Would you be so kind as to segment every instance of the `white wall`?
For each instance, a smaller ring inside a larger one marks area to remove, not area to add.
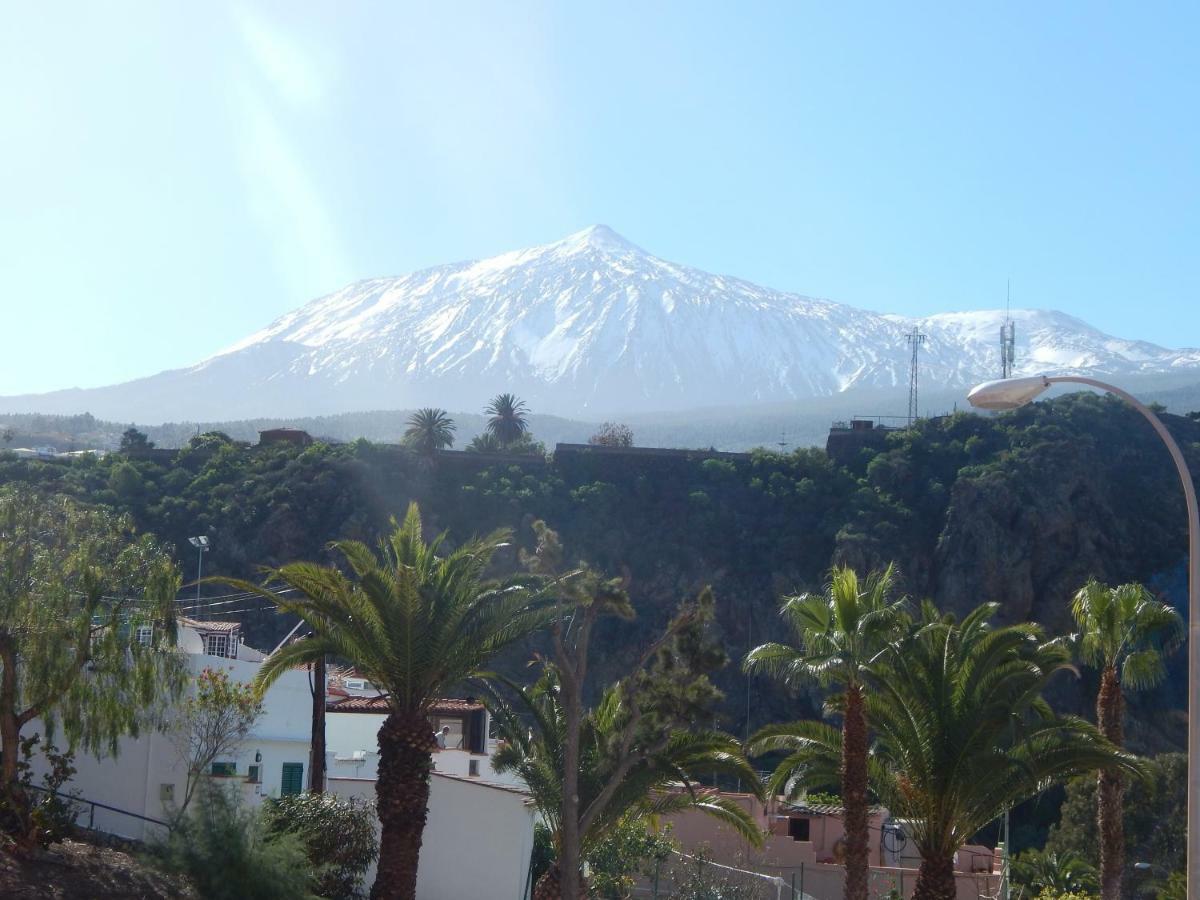
[[[64,789],[78,791],[80,797],[153,819],[168,819],[172,804],[163,800],[163,785],[172,785],[175,805],[182,801],[186,783],[186,768],[173,744],[163,733],[145,733],[139,738],[124,738],[119,742],[117,755],[99,759],[80,752],[75,761],[77,773]],[[232,761],[236,762],[237,777],[215,780],[236,785],[249,803],[257,803],[265,796],[279,796],[284,763],[301,763],[308,780],[312,701],[306,671],[286,672],[264,697],[265,712]],[[94,823],[97,828],[134,839],[143,839],[160,830],[130,816],[96,809]],[[191,654],[186,661],[193,676],[206,668],[225,669],[235,681],[250,682],[258,670],[257,663]],[[262,784],[255,785],[245,781],[256,754],[261,755]],[[34,784],[39,784],[48,766],[41,754],[34,759]],[[23,730],[24,735],[45,731],[41,723],[34,721]],[[90,812],[85,811],[78,821],[88,826]]]
[[[416,900],[524,900],[533,839],[534,811],[526,793],[472,779],[459,778],[434,772],[432,776],[428,818],[421,846]],[[345,797],[375,798],[375,780],[331,776],[328,781],[328,792]],[[374,866],[363,883],[370,885],[375,880]]]
[[[328,773],[330,777],[338,776],[374,778],[378,762],[378,732],[386,716],[381,714],[354,712],[328,712],[326,718],[326,745],[328,753]],[[509,773],[496,773],[492,767],[490,754],[495,748],[495,742],[490,739],[487,743],[489,753],[485,755],[473,754],[464,750],[441,750],[434,753],[434,766],[436,771],[454,775],[469,776],[471,761],[477,762],[478,777],[484,781],[519,787],[523,784],[517,777]],[[351,759],[355,751],[365,751],[365,759],[360,762]]]

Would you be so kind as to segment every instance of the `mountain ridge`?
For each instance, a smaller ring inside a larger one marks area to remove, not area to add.
[[[550,243],[482,259],[435,266],[397,277],[364,279],[303,305],[197,364],[113,386],[0,398],[0,411],[88,412],[108,418],[154,421],[325,415],[364,409],[436,405],[450,409],[480,408],[493,394],[510,389],[543,413],[589,419],[711,407],[767,404],[902,389],[908,383],[909,349],[904,335],[915,326],[927,335],[921,356],[922,384],[958,389],[997,376],[1002,310],[948,313],[912,318],[872,312],[825,299],[779,291],[660,259],[605,226],[593,226]],[[1177,351],[1108,335],[1065,312],[1016,309],[1018,374],[1080,372],[1136,379],[1146,375],[1200,381],[1200,350]]]

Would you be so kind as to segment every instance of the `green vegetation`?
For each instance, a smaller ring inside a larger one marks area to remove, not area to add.
[[[901,636],[904,602],[893,597],[895,570],[892,566],[861,581],[855,571],[844,566],[833,569],[829,585],[823,594],[802,594],[785,599],[780,612],[799,642],[797,647],[767,642],[748,653],[744,665],[749,672],[764,672],[794,687],[811,682],[844,689],[837,702],[842,719],[841,748],[838,759],[846,845],[845,900],[867,900],[869,875],[868,734],[864,704],[873,666],[886,647]],[[768,787],[773,794],[784,794],[796,761],[789,759],[780,764]],[[765,742],[768,749],[778,726],[767,726],[751,743]]]
[[[218,787],[206,785],[197,795],[193,814],[182,819],[153,851],[159,865],[166,871],[185,876],[204,900],[314,900],[312,873],[301,838],[295,834],[271,834],[264,814],[242,808],[233,794]]]
[[[1096,704],[1096,717],[1102,735],[1119,748],[1124,742],[1124,689],[1135,690],[1154,686],[1165,677],[1164,656],[1178,647],[1186,633],[1182,617],[1168,605],[1156,600],[1141,584],[1125,584],[1113,589],[1092,579],[1074,595],[1071,611],[1079,628],[1080,653],[1085,662],[1101,671],[1101,683]],[[1120,900],[1125,851],[1122,812],[1125,785],[1120,771],[1108,770],[1098,774],[1097,821],[1100,834],[1100,900]]]
[[[993,418],[959,414],[926,423],[832,458],[817,450],[744,455],[570,452],[554,458],[422,453],[371,444],[246,447],[217,434],[202,435],[176,456],[141,447],[100,459],[33,461],[0,452],[0,481],[107,505],[176,548],[179,562],[195,568],[187,537],[205,533],[213,540],[204,571],[228,578],[250,578],[264,564],[278,577],[292,564],[301,592],[342,603],[325,624],[363,621],[367,594],[404,582],[393,565],[400,552],[393,533],[382,559],[354,543],[387,534],[391,515],[418,501],[430,526],[458,537],[508,528],[511,539],[490,544],[488,577],[517,570],[520,551],[537,553],[542,536],[529,525],[540,519],[555,523],[565,544],[594,571],[620,574],[619,589],[640,612],[638,618],[596,614],[593,639],[598,648],[577,691],[580,726],[639,665],[639,652],[670,627],[677,601],[711,583],[716,598],[708,628],[713,641],[739,657],[765,640],[783,640],[774,598],[819,590],[832,565],[866,572],[892,569],[895,594],[931,598],[941,612],[921,619],[922,631],[906,644],[920,661],[922,641],[955,646],[954,670],[938,677],[960,678],[980,646],[1013,638],[1007,624],[1038,620],[1049,634],[1066,634],[1074,625],[1066,599],[1091,577],[1106,583],[1146,582],[1169,598],[1181,596],[1184,516],[1174,473],[1135,413],[1104,397],[1073,395]],[[967,696],[959,706],[924,710],[946,714],[935,731],[913,736],[886,718],[882,697],[866,692],[867,726],[877,734],[880,749],[870,770],[876,797],[897,803],[878,765],[917,784],[928,762],[901,749],[919,738],[935,749],[968,715],[967,700],[1005,710],[971,733],[1003,763],[1020,758],[1044,705],[1028,697]],[[727,666],[710,674],[720,726],[738,734],[770,722],[813,719],[825,698],[816,685],[782,684]],[[1162,687],[1130,695],[1126,745],[1134,752],[1156,752],[1183,746],[1181,660],[1169,658]],[[240,619],[251,643],[272,647],[300,615],[320,619],[320,605],[268,593],[211,612]],[[1016,780],[1003,780],[1003,795],[975,796],[971,810],[954,810],[954,827],[922,840],[931,860],[942,859],[946,845],[971,839],[995,811],[1031,793]],[[553,629],[494,643],[464,638],[480,652],[473,669],[496,651],[494,667],[513,676],[534,651],[563,671]],[[1104,675],[1102,670],[1027,686],[1064,714],[1086,712]],[[926,664],[886,656],[878,662],[896,674],[886,702],[896,709],[920,699],[933,672]],[[811,761],[824,752],[828,787],[840,787],[841,735],[814,723],[801,738]],[[1014,678],[1034,658],[1060,671],[1057,646],[1021,629],[1024,641],[1009,647]],[[508,430],[521,402],[512,397],[494,409],[493,450],[530,447],[527,429]],[[1077,762],[1095,733],[1060,715],[1051,739]],[[1022,839],[1035,844],[1056,816],[1054,802],[1015,811]],[[436,554],[419,538],[408,541],[429,571],[478,545],[445,540]],[[346,634],[313,650],[356,661],[371,660],[372,645]],[[1192,461],[1200,464],[1200,421],[1167,417]],[[928,784],[921,803],[944,812],[945,785]],[[448,689],[466,668],[424,682],[427,695]],[[328,564],[358,560],[363,570],[337,578]],[[988,598],[1000,602],[983,619],[973,610]],[[565,609],[586,599],[559,589]],[[1064,828],[1078,789],[1071,787],[1063,816]],[[1077,851],[1091,862],[1099,839]],[[1004,727],[1023,722],[1020,737]],[[284,617],[262,610],[278,604]]]
[[[413,413],[407,421],[408,427],[404,435],[404,444],[423,456],[430,456],[439,450],[452,447],[456,428],[454,421],[444,410],[436,408],[422,408]]]
[[[18,778],[23,729],[40,719],[49,740],[61,726],[69,748],[115,753],[119,736],[137,732],[152,717],[156,699],[176,697],[183,684],[183,664],[174,649],[175,598],[180,578],[167,556],[150,537],[133,534],[129,521],[65,498],[41,498],[23,486],[0,487],[0,828],[23,845],[37,838],[30,800]]]
[[[378,841],[376,835],[376,813],[373,805],[361,800],[339,798],[329,794],[306,793],[286,796],[271,800],[264,809],[268,835],[295,835],[302,841],[310,867],[314,873],[314,894],[330,900],[351,900],[356,897],[363,875],[378,856]]]
[[[1125,896],[1148,900],[1158,896],[1169,873],[1183,873],[1186,852],[1186,820],[1187,766],[1184,754],[1170,753],[1146,760],[1148,776],[1124,796],[1122,829],[1126,846],[1123,882]],[[1098,867],[1100,837],[1097,821],[1097,779],[1093,776],[1075,779],[1069,782],[1058,823],[1050,830],[1045,851],[1078,858]],[[1133,868],[1135,863],[1148,863],[1151,869],[1143,872]]]
[[[232,680],[224,669],[206,668],[196,677],[192,692],[177,704],[174,715],[167,727],[167,732],[186,768],[185,794],[175,814],[177,820],[184,816],[198,786],[211,772],[212,765],[223,757],[234,756],[264,711],[260,696],[251,686]]]
[[[508,544],[508,532],[500,531],[445,552],[445,534],[426,542],[417,505],[411,504],[403,522],[395,522],[376,552],[361,542],[341,541],[335,545],[349,574],[337,567],[297,561],[268,572],[267,580],[285,585],[296,593],[280,593],[245,582],[229,582],[235,587],[264,596],[284,611],[303,617],[314,633],[312,637],[285,645],[261,664],[255,685],[262,691],[289,669],[331,656],[348,660],[388,697],[389,712],[379,732],[379,760],[376,787],[377,807],[382,829],[378,874],[371,896],[375,898],[411,898],[415,894],[419,853],[426,820],[435,742],[428,708],[452,687],[477,674],[502,649],[546,624],[554,610],[534,589],[529,578],[488,579],[487,575],[496,553]]]
[[[581,864],[594,848],[623,824],[693,807],[724,821],[756,845],[762,839],[756,825],[741,807],[697,786],[700,772],[742,779],[761,797],[761,788],[736,739],[708,727],[718,693],[707,676],[725,665],[727,658],[711,631],[713,596],[706,588],[694,602],[683,602],[663,631],[643,648],[626,671],[602,693],[594,709],[585,709],[585,692],[597,623],[608,616],[631,621],[635,611],[620,583],[583,566],[562,574],[565,553],[557,533],[538,520],[532,528],[538,539],[535,551],[522,560],[559,598],[551,625],[552,657],[542,661],[542,676],[528,689],[508,682],[519,703],[515,709],[493,692],[491,705],[506,744],[493,758],[498,770],[516,772],[529,786],[552,838],[556,859],[535,885],[534,897],[543,900],[581,895]]]

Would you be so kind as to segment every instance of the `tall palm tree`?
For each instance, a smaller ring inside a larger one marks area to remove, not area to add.
[[[431,456],[435,451],[451,447],[454,441],[455,421],[441,408],[422,408],[413,413],[407,420],[408,427],[404,435],[404,442],[422,455]]]
[[[286,645],[262,662],[255,684],[263,690],[285,672],[329,655],[346,659],[386,693],[389,712],[379,732],[377,803],[382,832],[378,873],[371,897],[410,900],[415,896],[418,860],[427,813],[434,736],[428,713],[432,704],[454,685],[475,676],[497,651],[544,625],[555,611],[534,588],[532,578],[492,581],[486,575],[496,551],[508,543],[509,534],[502,530],[445,553],[444,534],[426,543],[417,505],[411,504],[402,523],[393,522],[393,530],[376,551],[357,541],[342,541],[332,544],[350,571],[299,561],[268,572],[268,581],[281,582],[296,593],[280,593],[245,582],[230,583],[269,599],[283,612],[300,616],[311,627],[314,637]]]
[[[953,856],[969,838],[1011,806],[1039,794],[1049,783],[1104,768],[1142,774],[1143,768],[1135,758],[1109,743],[1094,726],[1078,718],[1055,716],[1040,695],[1054,674],[1071,670],[1070,651],[1063,642],[1045,640],[1039,626],[1030,623],[994,628],[989,624],[999,605],[984,604],[958,622],[925,604],[922,621],[909,637],[891,647],[875,668],[877,691],[867,698],[868,720],[878,736],[870,762],[871,785],[877,797],[895,816],[912,821],[912,838],[922,857],[913,900],[952,900],[957,896]],[[826,726],[811,722],[763,728],[753,741],[755,751],[784,750],[791,753],[773,776],[774,784],[786,784],[791,795],[830,782],[837,767],[838,735]]]
[[[696,808],[731,826],[755,846],[760,846],[764,837],[754,818],[743,808],[714,790],[701,788],[698,780],[718,774],[740,779],[760,793],[759,780],[736,738],[722,732],[703,728],[670,730],[661,742],[651,747],[646,734],[638,735],[646,745],[633,766],[625,765],[628,749],[623,747],[624,706],[619,685],[608,688],[597,707],[587,712],[581,722],[578,779],[581,851],[584,858],[621,823]],[[547,663],[539,680],[525,689],[509,683],[517,702],[509,703],[492,690],[488,704],[504,746],[492,757],[496,771],[516,773],[530,789],[539,814],[550,830],[557,860],[535,885],[533,900],[564,900],[559,882],[561,875],[562,796],[567,725],[557,670]]]
[[[1179,647],[1184,635],[1184,622],[1172,607],[1155,599],[1141,584],[1125,584],[1113,589],[1091,578],[1072,598],[1072,613],[1080,632],[1077,638],[1084,662],[1101,670],[1101,681],[1096,706],[1097,720],[1101,733],[1116,746],[1123,746],[1124,688],[1135,690],[1156,685],[1165,676],[1164,655]],[[1124,781],[1120,771],[1102,770],[1098,774],[1097,821],[1100,843],[1101,900],[1119,900],[1124,863],[1123,803]]]
[[[486,431],[491,434],[505,447],[519,440],[528,431],[528,409],[526,404],[511,393],[502,393],[493,399],[484,411],[489,417]]]
[[[869,669],[890,640],[895,639],[906,603],[893,598],[896,570],[891,566],[861,581],[855,570],[843,566],[832,570],[830,583],[823,594],[803,594],[785,599],[780,612],[796,634],[796,647],[772,642],[753,649],[744,661],[747,672],[766,672],[792,686],[812,682],[843,687],[840,710],[843,716],[839,762],[841,795],[844,807],[846,848],[846,900],[867,900],[869,869],[868,738],[864,707]],[[778,793],[783,785],[775,782],[774,788]]]

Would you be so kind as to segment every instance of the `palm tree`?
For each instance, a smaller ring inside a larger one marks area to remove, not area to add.
[[[508,543],[509,533],[501,530],[444,553],[444,534],[427,543],[424,539],[418,507],[414,503],[376,552],[357,540],[332,543],[350,571],[299,561],[268,572],[268,580],[288,586],[288,594],[242,582],[230,583],[271,600],[280,611],[300,616],[314,631],[311,638],[286,645],[263,661],[255,683],[263,690],[285,672],[329,655],[346,659],[386,693],[389,711],[379,733],[377,804],[382,831],[378,874],[371,897],[412,899],[415,895],[418,860],[426,818],[434,739],[428,713],[431,705],[451,687],[475,675],[497,651],[546,624],[555,608],[542,600],[529,577],[501,582],[485,578],[495,552]]]
[[[843,687],[840,710],[843,716],[839,762],[841,794],[844,806],[846,848],[845,865],[846,872],[845,897],[849,900],[867,900],[869,873],[868,739],[864,707],[869,670],[889,640],[894,639],[906,603],[892,598],[896,572],[892,565],[861,582],[856,572],[848,567],[835,568],[824,594],[803,594],[784,599],[781,612],[797,636],[797,647],[772,642],[753,649],[744,661],[747,672],[765,672],[792,686],[813,682]],[[778,793],[785,786],[775,778],[773,789]]]
[[[925,604],[922,621],[910,636],[891,647],[875,667],[877,691],[867,698],[867,717],[878,738],[870,760],[871,785],[878,799],[897,817],[912,820],[912,838],[922,858],[912,900],[952,900],[957,896],[953,856],[969,838],[1011,806],[1039,794],[1049,783],[1104,768],[1142,774],[1143,768],[1135,758],[1109,743],[1094,726],[1076,717],[1055,716],[1040,695],[1054,674],[1071,670],[1070,653],[1063,641],[1045,641],[1039,625],[1028,623],[994,628],[989,624],[999,605],[984,604],[958,622]],[[791,753],[773,776],[773,784],[786,784],[789,796],[830,782],[838,762],[838,734],[829,727],[811,722],[763,728],[754,740],[755,751],[785,750]]]
[[[528,430],[527,414],[528,410],[526,404],[511,393],[502,393],[493,399],[484,411],[489,417],[487,425],[487,432],[493,435],[504,448],[519,440]]]
[[[623,748],[628,713],[619,685],[608,688],[597,707],[586,712],[580,727],[578,779],[581,854],[584,858],[619,825],[694,808],[718,818],[756,846],[761,846],[763,833],[752,816],[735,802],[699,785],[699,778],[721,775],[739,779],[761,793],[760,782],[736,738],[719,731],[702,728],[672,729],[653,747],[640,735],[645,747]],[[504,744],[492,758],[497,771],[517,774],[529,788],[541,818],[549,828],[557,860],[535,885],[534,900],[566,900],[561,891],[562,792],[568,727],[557,669],[547,663],[539,680],[525,689],[508,682],[517,702],[510,704],[492,690],[488,704]]]
[[[1123,746],[1124,688],[1135,690],[1156,685],[1165,675],[1163,656],[1178,647],[1184,636],[1183,620],[1172,607],[1157,600],[1141,584],[1126,584],[1112,589],[1091,578],[1072,598],[1072,613],[1080,632],[1077,638],[1083,661],[1101,670],[1101,681],[1096,706],[1097,720],[1101,733],[1116,746]],[[1103,770],[1098,773],[1097,821],[1100,843],[1101,900],[1116,900],[1120,897],[1124,854],[1123,807],[1124,784],[1121,772],[1113,770]]]
[[[1093,894],[1098,884],[1096,868],[1072,852],[1059,853],[1030,849],[1012,858],[1012,881],[1019,885],[1014,895],[1019,900],[1032,900],[1048,889],[1056,895],[1066,893]]]
[[[422,455],[432,456],[435,451],[451,447],[454,441],[455,423],[442,408],[422,408],[413,413],[407,420],[408,427],[404,435],[404,442]]]

